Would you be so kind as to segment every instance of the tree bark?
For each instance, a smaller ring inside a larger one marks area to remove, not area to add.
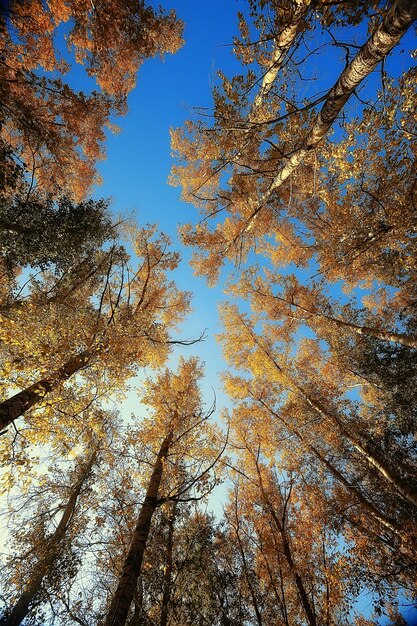
[[[336,480],[341,483],[365,510],[371,516],[383,526],[398,536],[404,543],[408,543],[408,539],[405,537],[400,525],[397,524],[395,520],[389,518],[383,513],[358,490],[355,486],[350,483],[340,471],[321,454],[316,447],[306,441],[302,434],[291,426],[279,415],[261,399],[253,397],[274,416],[281,422],[287,430],[295,435],[301,442],[305,448],[318,458],[320,462],[324,465]]]
[[[261,196],[254,211],[247,221],[244,232],[251,230],[257,215],[270,198],[273,192],[281,186],[303,161],[307,154],[319,144],[325,137],[339,114],[350,97],[360,84],[378,65],[398,42],[417,17],[417,3],[413,0],[396,0],[386,14],[382,22],[346,68],[328,94],[324,104],[308,134],[305,138],[301,147],[294,151],[277,173],[266,192]]]
[[[90,350],[86,350],[72,357],[62,366],[50,375],[42,379],[16,394],[10,398],[0,403],[0,433],[16,419],[43,399],[46,394],[53,390],[59,385],[85,366],[93,355],[94,351]]]
[[[140,573],[153,515],[158,504],[158,493],[163,472],[163,462],[167,457],[173,437],[172,431],[163,441],[160,448],[149,483],[144,502],[141,508],[133,535],[131,544],[120,575],[118,584],[112,599],[104,626],[124,626],[126,622]]]
[[[411,348],[417,348],[417,337],[401,333],[379,329],[374,327],[362,326],[336,318],[325,315],[320,316],[332,322],[338,327],[345,327],[360,335],[372,336],[383,341],[395,343]]]
[[[371,336],[380,340],[399,344],[411,348],[417,348],[417,337],[403,333],[399,333],[388,330],[367,326],[362,326],[322,313],[309,309],[293,301],[287,300],[281,296],[271,295],[270,297],[274,299],[279,300],[307,314],[308,316],[326,320],[332,323],[337,327],[342,328],[347,328],[360,335]],[[268,296],[268,294],[264,294],[258,290],[254,290],[257,294]]]
[[[77,501],[83,486],[89,476],[94,465],[97,459],[98,449],[96,448],[93,452],[89,460],[82,470],[81,474],[74,486],[64,510],[63,514],[56,529],[47,542],[44,552],[45,556],[39,560],[31,574],[29,583],[19,598],[9,614],[0,619],[0,626],[19,626],[29,613],[36,602],[38,596],[43,582],[45,578],[51,570],[60,555],[60,545],[66,534],[69,526],[76,510]]]
[[[160,626],[167,626],[168,622],[169,605],[171,598],[173,564],[173,546],[174,526],[176,514],[177,503],[175,501],[173,504],[171,513],[168,519],[168,537],[166,559],[164,575],[164,579],[162,603],[161,609]]]
[[[271,57],[271,62],[268,71],[264,74],[260,88],[254,99],[249,115],[249,122],[256,121],[256,114],[258,110],[262,105],[271,88],[282,65],[287,53],[294,41],[297,34],[300,23],[308,11],[311,0],[294,0],[293,5],[293,9],[289,17],[289,21],[280,33],[276,41],[275,47]]]

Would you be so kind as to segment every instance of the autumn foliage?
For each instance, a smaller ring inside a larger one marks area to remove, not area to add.
[[[183,25],[172,12],[135,0],[11,0],[1,15],[0,100],[1,125],[0,226],[0,459],[8,547],[0,573],[0,625],[71,626],[376,626],[384,618],[397,625],[406,623],[399,605],[417,601],[417,430],[416,75],[410,41],[417,8],[413,0],[333,2],[325,0],[248,0],[240,13],[232,53],[242,69],[232,77],[220,70],[213,86],[211,111],[193,117],[171,134],[175,160],[170,180],[199,213],[193,223],[180,225],[182,244],[193,247],[193,270],[224,290],[219,340],[226,362],[221,381],[230,403],[221,412],[204,392],[204,364],[185,352],[199,337],[184,338],[181,325],[190,310],[191,294],[180,290],[170,276],[182,260],[158,225],[139,225],[114,218],[108,201],[89,198],[112,115],[127,113],[127,98],[143,61],[180,49]],[[93,87],[78,93],[64,78],[73,63],[81,65]],[[322,54],[329,62],[329,74],[315,78]],[[136,408],[129,416],[123,403],[128,396]],[[212,504],[220,493],[222,510]],[[362,610],[365,595],[372,610]],[[57,43],[64,34],[67,50]]]
[[[155,10],[144,1],[126,0],[121,1],[107,0],[94,3],[89,0],[61,1],[11,1],[0,18],[0,34],[3,53],[0,65],[1,132],[2,138],[12,150],[14,155],[36,179],[38,185],[53,193],[57,186],[81,200],[98,180],[95,164],[98,159],[104,158],[104,143],[107,129],[116,130],[110,119],[110,115],[127,113],[127,94],[135,87],[137,70],[147,58],[178,50],[182,43],[182,25],[173,11]],[[83,65],[88,76],[93,79],[88,93],[74,90],[64,79],[72,65],[56,46],[57,29],[65,30],[67,47],[75,62]]]

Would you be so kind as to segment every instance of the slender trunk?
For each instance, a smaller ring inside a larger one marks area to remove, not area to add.
[[[417,337],[401,333],[365,326],[360,326],[350,322],[324,315],[320,316],[334,323],[338,327],[345,327],[360,335],[365,335],[374,337],[383,341],[395,343],[411,348],[417,348]]]
[[[317,626],[317,623],[314,610],[310,602],[302,579],[295,567],[289,542],[285,529],[281,529],[281,534],[284,554],[292,574],[300,597],[309,626]]]
[[[258,113],[270,91],[286,57],[288,52],[296,37],[300,24],[307,13],[312,0],[293,0],[293,10],[288,10],[288,21],[275,41],[275,46],[272,53],[269,68],[263,76],[259,90],[254,99],[248,115],[249,127],[245,129],[245,133],[249,136],[244,145],[240,147],[233,158],[235,160],[241,157],[243,150],[247,149],[251,141],[253,127],[256,128]]]
[[[263,406],[275,417],[283,424],[288,431],[293,433],[301,442],[305,448],[318,458],[320,462],[324,465],[336,480],[346,487],[349,492],[366,511],[375,519],[386,528],[398,536],[406,543],[410,541],[404,535],[400,526],[393,520],[389,518],[384,514],[358,490],[355,486],[350,483],[340,471],[336,468],[319,452],[317,448],[306,441],[302,434],[291,426],[279,415],[261,399],[254,398]]]
[[[169,605],[171,597],[173,562],[173,547],[174,525],[175,521],[177,504],[174,501],[171,513],[168,519],[168,536],[166,560],[165,566],[162,603],[160,622],[160,626],[167,626]]]
[[[417,3],[413,0],[396,0],[386,14],[383,20],[342,73],[333,88],[329,91],[326,100],[313,125],[300,148],[294,151],[278,172],[268,189],[260,198],[256,208],[247,222],[244,232],[251,230],[256,216],[269,199],[273,192],[281,186],[303,161],[307,154],[319,144],[325,137],[339,114],[350,97],[362,82],[386,56],[398,42],[417,17]]]
[[[314,609],[311,604],[301,576],[298,572],[294,562],[288,535],[284,526],[286,520],[280,521],[264,488],[263,481],[258,462],[255,460],[257,474],[259,479],[259,487],[265,504],[276,526],[281,538],[283,552],[298,591],[300,598],[309,626],[317,626],[317,623]]]
[[[0,619],[0,626],[19,626],[29,613],[36,602],[38,596],[43,582],[45,578],[52,569],[60,554],[60,548],[76,509],[77,501],[83,486],[89,476],[97,458],[98,451],[96,447],[89,460],[83,469],[80,477],[74,486],[64,510],[63,514],[55,531],[47,541],[44,551],[45,556],[39,560],[31,574],[29,583],[8,615]]]
[[[264,74],[260,88],[254,99],[249,116],[249,122],[256,121],[256,114],[258,110],[262,105],[272,86],[288,52],[296,37],[300,23],[308,11],[310,4],[310,0],[294,0],[293,5],[293,10],[289,17],[289,21],[280,33],[275,45],[271,58],[271,62],[268,71]]]
[[[255,531],[257,535],[258,539],[259,547],[269,579],[271,585],[276,599],[277,604],[279,605],[282,616],[287,625],[285,605],[285,601],[284,597],[281,597],[276,585],[276,582],[273,575],[269,562],[269,558],[265,553],[265,549],[263,543],[261,534],[255,524]]]
[[[344,477],[342,473],[338,470],[323,456],[312,446],[309,447],[313,453],[325,466],[337,481],[344,485],[348,491],[361,506],[375,519],[382,525],[389,530],[400,537],[403,541],[407,541],[404,536],[399,525],[395,521],[390,519],[382,513],[353,485]]]
[[[163,441],[157,457],[149,483],[144,502],[141,508],[133,535],[131,544],[120,575],[117,587],[112,599],[104,626],[125,626],[128,614],[134,595],[142,564],[153,515],[158,504],[158,493],[163,471],[163,462],[167,457],[174,433],[170,433]]]
[[[16,419],[44,398],[44,396],[85,366],[93,355],[94,351],[90,350],[86,350],[72,357],[62,366],[50,375],[40,380],[6,400],[0,403],[0,433]]]
[[[323,562],[323,570],[325,579],[326,593],[325,599],[326,615],[326,626],[330,626],[330,582],[328,574],[328,568],[326,556],[325,529],[323,532],[322,546]]]
[[[365,459],[371,465],[399,492],[404,499],[417,508],[417,490],[410,484],[408,480],[402,478],[394,472],[391,465],[382,458],[376,451],[372,449],[368,442],[364,441],[346,428],[343,422],[343,418],[334,413],[329,412],[316,400],[307,393],[302,386],[298,385],[283,369],[275,360],[267,348],[263,345],[257,336],[240,316],[241,322],[246,330],[250,335],[254,342],[262,351],[282,377],[283,375],[287,381],[290,388],[297,393],[322,417],[336,426],[338,430]]]
[[[344,477],[342,473],[338,470],[313,447],[309,446],[312,451],[326,467],[333,476],[342,484],[346,487],[346,488],[369,515],[381,524],[385,528],[389,530],[399,538],[407,548],[407,550],[411,550],[417,555],[417,546],[416,542],[405,534],[402,529],[401,525],[394,520],[388,517],[383,513],[371,502],[353,485]]]
[[[251,582],[249,569],[247,564],[246,557],[239,533],[239,527],[237,526],[234,528],[242,561],[245,577],[247,582],[253,605],[255,613],[258,626],[262,626],[263,623],[257,600],[256,595]],[[237,518],[237,511],[236,513],[236,520]]]
[[[346,429],[340,417],[333,413],[330,413],[316,401],[306,394],[302,388],[297,385],[295,385],[300,394],[313,409],[323,417],[335,424],[342,435],[346,437],[357,451],[401,494],[403,498],[417,508],[417,490],[405,479],[401,478],[393,471],[392,466],[378,455],[365,440],[364,442],[350,431]]]
[[[279,300],[305,313],[310,317],[327,320],[332,323],[337,327],[342,328],[347,328],[360,335],[365,335],[374,337],[381,340],[398,344],[411,348],[417,348],[417,337],[403,333],[399,333],[375,327],[358,325],[351,322],[309,309],[291,300],[287,300],[280,296],[270,296],[274,299]],[[264,294],[256,289],[257,294],[268,296],[268,294]]]
[[[284,618],[285,622],[285,626],[289,626],[288,614],[286,606],[285,592],[283,575],[281,567],[279,567],[280,582],[280,586],[281,592],[283,598]]]

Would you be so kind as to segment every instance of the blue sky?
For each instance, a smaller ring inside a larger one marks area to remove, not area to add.
[[[121,129],[121,133],[109,135],[107,143],[107,159],[98,166],[104,183],[95,192],[96,196],[112,197],[114,211],[135,216],[139,223],[154,222],[172,238],[174,249],[181,249],[182,261],[180,268],[173,275],[179,287],[193,292],[193,314],[185,321],[181,335],[186,338],[197,337],[205,330],[207,338],[200,344],[180,350],[186,356],[196,353],[206,362],[205,396],[209,405],[213,399],[212,387],[216,390],[218,409],[227,401],[219,389],[218,372],[226,367],[213,336],[219,331],[217,306],[222,297],[222,288],[207,288],[204,279],[194,277],[188,262],[191,256],[191,250],[182,248],[177,236],[177,226],[195,219],[195,208],[180,200],[180,189],[169,186],[167,182],[172,164],[169,129],[182,125],[191,114],[192,107],[199,106],[208,107],[212,106],[211,89],[218,68],[238,66],[231,56],[232,35],[236,32],[237,12],[242,3],[235,0],[203,2],[192,0],[179,0],[172,5],[166,4],[167,9],[173,7],[186,25],[184,34],[185,44],[176,55],[167,55],[162,63],[160,59],[147,60],[140,70],[136,88],[129,96],[129,113],[116,121]]]

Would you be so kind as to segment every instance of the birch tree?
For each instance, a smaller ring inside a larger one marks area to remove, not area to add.
[[[263,105],[259,112],[257,95],[250,99],[258,79],[252,70],[229,79],[223,76],[221,86],[214,91],[214,124],[188,121],[183,130],[174,131],[172,144],[181,162],[173,168],[172,183],[182,185],[184,198],[195,203],[202,216],[196,227],[187,224],[182,230],[184,242],[197,248],[194,259],[195,272],[206,276],[211,283],[216,281],[219,268],[227,259],[238,264],[245,260],[250,249],[268,253],[271,248],[269,238],[274,237],[277,243],[271,252],[277,263],[294,262],[303,267],[315,252],[308,238],[300,234],[293,221],[294,214],[300,215],[307,230],[311,219],[319,220],[320,205],[316,200],[318,169],[327,162],[329,153],[343,167],[336,143],[327,143],[326,137],[355,91],[397,44],[416,18],[413,2],[394,2],[372,27],[371,37],[358,48],[345,43],[348,62],[331,89],[324,88],[325,96],[300,99],[298,91],[306,92],[301,78],[309,79],[308,50],[304,49],[296,37],[290,43],[284,65],[274,77],[274,90],[269,85],[266,94],[261,82],[259,92]],[[329,46],[339,46],[338,22],[345,20],[357,24],[361,20],[359,7],[355,4],[349,16],[338,15],[339,6],[334,8],[331,17],[325,6],[315,7],[315,14],[305,2],[301,10],[305,14],[298,27],[302,33],[308,26],[318,39],[317,48],[323,44],[316,33],[323,23],[330,37]],[[273,17],[269,22],[260,9],[257,24],[261,41],[278,41],[273,32],[266,35],[262,28],[264,24],[280,25],[282,34],[297,9],[298,3],[291,3],[291,9],[267,5]],[[249,42],[240,55],[247,64],[256,62],[261,69],[274,67],[276,51],[251,41],[248,28],[243,27]],[[360,128],[360,121],[356,119],[349,129],[352,144],[352,132]],[[383,125],[383,116],[374,116],[374,129]],[[250,120],[253,106],[257,109],[257,121]],[[295,70],[301,77],[291,75],[292,64],[296,58]],[[367,19],[366,5],[363,9],[362,19]],[[327,161],[320,159],[323,150]],[[313,34],[311,44],[315,45]]]

